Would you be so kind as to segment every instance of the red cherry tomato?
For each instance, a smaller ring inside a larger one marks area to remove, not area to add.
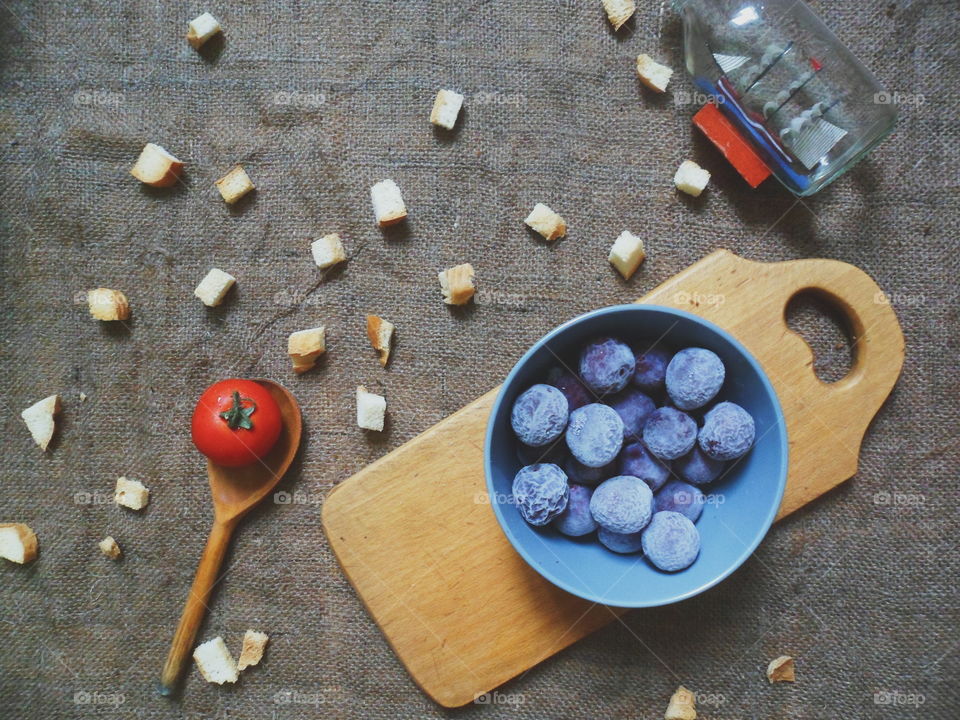
[[[279,407],[267,389],[254,381],[239,379],[229,379],[211,385],[201,396],[193,413],[191,428],[192,439],[197,449],[212,461],[222,466],[237,467],[252,463],[265,456],[275,444],[281,431],[282,421]]]

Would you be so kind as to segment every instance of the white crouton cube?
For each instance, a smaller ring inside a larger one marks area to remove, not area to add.
[[[541,235],[548,241],[552,241],[565,235],[567,227],[563,218],[543,203],[537,203],[533,209],[525,220],[525,224]]]
[[[221,685],[225,683],[235,683],[239,677],[237,665],[222,638],[219,636],[200,645],[194,650],[193,657],[202,676],[207,682]]]
[[[660,93],[665,91],[673,72],[671,68],[656,62],[648,55],[644,54],[640,54],[637,59],[636,69],[639,78],[642,83],[653,91]]]
[[[682,162],[675,174],[674,183],[678,189],[695,197],[699,196],[705,188],[709,181],[710,177],[710,173],[702,168],[692,161],[687,160]]]
[[[225,295],[236,282],[235,277],[217,268],[213,268],[207,274],[196,288],[193,294],[198,298],[206,305],[210,307],[218,306],[222,301]]]
[[[340,236],[335,233],[326,235],[321,238],[314,241],[311,245],[311,250],[315,264],[323,270],[346,260],[346,257]]]
[[[407,216],[407,211],[399,188],[393,180],[387,179],[373,185],[370,191],[373,208],[377,222],[380,227],[387,227],[403,221]]]
[[[0,525],[0,557],[19,564],[25,564],[33,561],[37,557],[38,545],[37,538],[33,530],[23,523],[5,523]]]
[[[203,45],[206,41],[221,31],[221,26],[215,17],[209,13],[205,12],[190,22],[188,28],[187,38],[189,43],[196,49]]]
[[[257,665],[261,660],[269,638],[267,634],[248,629],[244,635],[241,653],[238,662],[237,668],[240,672],[248,667]]]
[[[288,338],[288,354],[292,361],[294,372],[298,374],[306,372],[315,366],[317,358],[325,352],[325,326],[320,326],[315,328],[299,331],[290,334]]]
[[[115,539],[112,536],[108,536],[98,543],[98,546],[104,555],[112,559],[118,559],[122,556],[122,552]]]
[[[664,720],[696,720],[697,716],[695,705],[695,694],[681,685],[672,696],[664,716]]]
[[[610,22],[613,26],[616,31],[635,13],[635,4],[634,0],[603,0],[603,6]]]
[[[645,258],[645,251],[643,241],[628,231],[623,231],[611,247],[608,260],[620,273],[626,280],[631,277]]]
[[[251,191],[256,188],[245,171],[240,165],[237,165],[227,174],[215,182],[216,186],[225,202],[229,204],[234,204]]]
[[[475,276],[472,264],[466,263],[441,271],[438,275],[444,302],[453,305],[465,305],[475,294]]]
[[[766,672],[768,680],[771,684],[775,682],[795,682],[795,663],[792,657],[783,655],[776,658],[769,663]]]
[[[116,504],[122,506],[135,510],[141,510],[147,506],[149,499],[149,491],[140,481],[134,480],[130,480],[125,477],[118,477],[116,484],[114,499]]]
[[[385,367],[388,362],[391,350],[391,342],[395,327],[393,324],[380,317],[372,315],[367,315],[366,319],[367,323],[367,334],[373,348],[378,352],[381,365]]]
[[[130,172],[135,178],[148,185],[156,187],[167,187],[172,185],[177,181],[184,164],[161,146],[149,142],[143,149],[134,166]]]
[[[430,117],[430,122],[437,126],[444,128],[451,131],[455,125],[464,100],[464,96],[453,91],[441,89],[437,94]]]
[[[35,443],[43,450],[47,449],[55,430],[55,415],[61,411],[61,403],[59,395],[55,394],[37,402],[21,412],[21,416],[28,428]]]
[[[377,431],[382,431],[384,426],[384,419],[386,408],[386,399],[382,396],[368,392],[363,385],[357,387],[356,393],[357,409],[357,423],[360,428]]]
[[[106,288],[98,288],[88,291],[87,296],[89,312],[93,318],[103,321],[119,321],[128,319],[130,314],[129,305],[126,297],[122,292]]]

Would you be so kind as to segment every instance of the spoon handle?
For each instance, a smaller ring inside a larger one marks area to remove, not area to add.
[[[187,598],[157,689],[162,696],[172,694],[194,645],[196,634],[208,608],[208,603],[212,591],[219,579],[218,575],[236,522],[223,522],[215,520],[205,548],[199,563],[192,587]]]

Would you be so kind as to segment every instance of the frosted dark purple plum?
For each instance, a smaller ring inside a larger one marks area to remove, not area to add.
[[[640,439],[643,428],[649,416],[656,408],[654,401],[645,394],[634,388],[628,387],[615,395],[605,400],[619,415],[624,425],[624,439],[628,442]]]
[[[663,389],[666,369],[674,353],[661,348],[654,348],[640,352],[640,348],[635,348],[635,369],[632,378],[632,383],[645,392],[655,394]]]
[[[623,442],[623,423],[618,414],[611,408],[603,404],[593,403],[574,410],[570,415],[569,423],[566,430],[566,439],[567,445],[574,458],[586,466],[599,468],[613,461],[619,452]]]
[[[614,532],[599,526],[597,538],[608,549],[618,553],[625,554],[633,553],[642,549],[642,531],[639,532],[626,534]]]
[[[653,412],[648,419],[643,431],[643,442],[650,451],[659,458],[666,460],[672,460],[680,457],[690,451],[696,442],[697,436],[697,426],[693,419],[686,414],[672,407],[661,407]]]
[[[605,481],[595,489],[590,504],[590,510],[594,519],[600,526],[612,531],[625,534],[638,532],[644,528],[650,520],[653,508],[653,495],[647,484],[638,478],[629,476],[618,476]]]
[[[603,480],[610,478],[617,474],[617,463],[614,461],[602,467],[596,468],[584,465],[570,455],[562,466],[571,482],[592,486],[596,485]]]
[[[677,408],[684,410],[691,410],[701,407],[711,401],[722,387],[725,377],[725,368],[719,357],[711,351],[703,348],[687,348],[675,354],[666,368],[665,384],[668,395]]]
[[[594,489],[577,484],[570,484],[569,489],[569,495],[566,508],[553,520],[553,527],[565,535],[576,537],[587,535],[597,529],[597,525],[590,512],[590,502]]]
[[[637,477],[642,480],[655,492],[670,478],[670,469],[668,463],[657,458],[640,442],[636,442],[625,445],[619,456],[618,464],[619,474]]]
[[[683,479],[695,485],[704,485],[714,481],[722,474],[726,466],[725,462],[713,459],[704,453],[696,444],[687,454],[673,461],[672,470]]]
[[[671,511],[678,512],[686,517],[692,522],[696,522],[702,513],[704,501],[704,495],[696,486],[680,481],[675,480],[668,483],[654,496],[654,512]]]
[[[540,463],[522,468],[515,476],[512,486],[513,499],[522,517],[530,524],[536,526],[546,525],[566,508],[569,496],[569,488],[566,474],[557,466],[550,463]]]
[[[547,375],[547,383],[561,391],[567,399],[569,412],[595,401],[594,396],[576,375],[570,371],[559,367],[553,367]]]
[[[704,423],[698,436],[699,445],[705,454],[716,460],[724,461],[736,459],[747,453],[753,444],[755,437],[755,424],[751,415],[737,404],[730,402],[721,402],[714,406],[704,417]]]
[[[693,522],[678,512],[664,511],[655,513],[642,534],[642,547],[645,555],[656,568],[669,572],[675,572],[690,566],[696,558],[700,549],[700,535]]]
[[[529,446],[538,447],[546,445],[560,436],[563,432],[569,417],[567,400],[561,391],[552,386],[544,384],[536,384],[520,394],[514,403],[511,414],[511,425],[516,435],[521,442]]]
[[[625,387],[634,373],[635,357],[629,347],[620,340],[608,337],[595,340],[584,348],[580,356],[579,370],[582,381],[597,395],[602,396],[618,392]]]

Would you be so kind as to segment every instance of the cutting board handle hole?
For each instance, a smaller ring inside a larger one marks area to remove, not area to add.
[[[794,332],[801,336],[810,348],[814,357],[813,370],[819,379],[827,383],[834,383],[846,377],[853,367],[856,352],[850,320],[832,297],[823,291],[807,288],[795,294],[787,303],[785,314],[787,326]]]

